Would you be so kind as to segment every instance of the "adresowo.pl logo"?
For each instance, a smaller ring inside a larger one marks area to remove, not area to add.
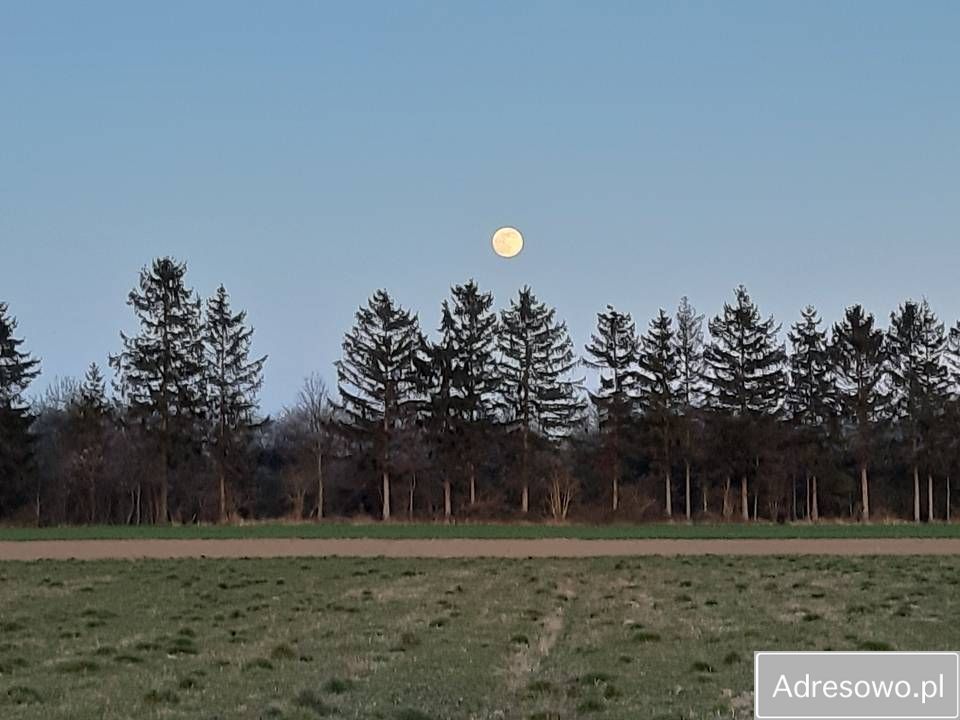
[[[755,652],[754,713],[757,720],[960,720],[960,655],[956,652],[772,652]]]

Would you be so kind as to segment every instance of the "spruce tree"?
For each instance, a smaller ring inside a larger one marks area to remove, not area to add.
[[[756,468],[758,464],[758,448],[754,447],[760,426],[779,412],[785,389],[784,365],[786,352],[777,337],[780,329],[772,317],[764,320],[743,285],[735,289],[735,300],[733,304],[725,303],[722,313],[710,321],[709,328],[712,339],[704,354],[709,371],[710,400],[714,408],[720,412],[734,417],[740,425],[750,460],[740,459],[740,482],[741,512],[744,520],[749,519],[748,489],[748,469],[751,464]],[[725,497],[729,491],[725,485]]]
[[[207,419],[211,430],[212,451],[216,467],[219,522],[225,522],[228,514],[228,487],[234,474],[243,467],[238,461],[247,445],[250,431],[259,424],[255,416],[258,407],[257,396],[262,385],[262,374],[266,356],[255,359],[250,358],[253,328],[246,325],[246,311],[232,312],[227,290],[220,284],[214,297],[207,299],[203,338],[207,400]]]
[[[960,393],[960,321],[957,321],[950,329],[946,339],[946,344],[944,352],[944,362],[948,371],[948,383],[951,394],[956,398]]]
[[[691,496],[691,467],[694,454],[693,439],[696,430],[697,415],[702,402],[704,376],[702,314],[698,314],[685,295],[681,300],[677,311],[674,338],[674,351],[677,359],[678,375],[677,399],[678,403],[678,430],[684,465],[685,481],[684,497],[685,505],[685,516],[688,521],[692,519]],[[706,491],[705,478],[701,481],[704,510],[706,512]]]
[[[91,523],[97,522],[99,502],[99,485],[106,472],[106,443],[111,421],[111,407],[106,394],[106,383],[97,363],[91,363],[78,390],[72,397],[68,407],[69,444],[70,448],[69,471],[75,483],[83,492],[87,513],[87,521]]]
[[[75,400],[82,418],[85,411],[93,418],[102,418],[109,414],[110,405],[106,392],[106,382],[98,364],[94,362],[89,365]]]
[[[138,286],[129,292],[128,303],[133,309],[139,324],[139,333],[131,336],[121,333],[123,351],[110,359],[129,405],[128,414],[156,441],[158,485],[154,517],[156,523],[170,520],[168,503],[171,469],[190,451],[196,449],[205,398],[204,386],[202,331],[200,301],[185,284],[186,264],[163,256],[141,271]]]
[[[417,318],[397,304],[385,290],[378,290],[365,306],[358,309],[354,326],[344,338],[342,358],[336,363],[339,390],[347,429],[361,442],[372,446],[382,484],[382,518],[387,521],[391,515],[391,452],[401,429],[410,422],[422,400],[422,381],[416,362],[422,352],[423,342]]]
[[[39,361],[22,349],[23,339],[16,337],[17,321],[8,311],[8,304],[0,301],[0,517],[18,503],[20,491],[31,468],[31,445],[29,430],[32,418],[23,394],[40,372]]]
[[[826,330],[821,329],[821,318],[814,307],[808,306],[801,311],[801,320],[793,325],[788,335],[791,347],[789,370],[790,381],[787,393],[787,407],[790,419],[799,434],[805,466],[805,482],[806,518],[815,521],[819,519],[818,469],[827,453],[829,436],[835,425],[836,403],[832,364],[829,355]]]
[[[639,345],[635,324],[629,313],[621,313],[608,304],[605,311],[597,314],[597,327],[585,349],[588,355],[584,362],[587,366],[599,370],[599,385],[597,390],[588,394],[596,410],[600,433],[609,465],[613,512],[618,510],[623,461],[627,443],[626,438],[636,407],[638,392],[638,373]]]
[[[453,390],[455,372],[454,365],[455,342],[453,335],[453,319],[444,302],[440,331],[441,337],[438,343],[423,342],[421,352],[413,359],[420,381],[420,393],[426,398],[418,414],[419,423],[426,431],[418,438],[408,437],[405,442],[409,450],[426,451],[435,471],[439,474],[443,493],[444,516],[449,519],[453,513],[452,480],[461,470],[462,449],[458,437]],[[418,460],[422,452],[407,452],[413,460]]]
[[[677,384],[679,377],[678,359],[675,350],[671,317],[661,308],[657,316],[650,321],[648,330],[642,338],[639,362],[640,368],[641,404],[647,423],[654,435],[653,453],[664,481],[664,511],[667,518],[672,517],[673,497],[671,466],[671,449],[679,397]]]
[[[831,350],[836,376],[839,407],[844,419],[853,426],[853,454],[857,463],[861,493],[861,516],[864,521],[870,521],[869,469],[876,428],[882,416],[887,399],[883,387],[885,356],[884,334],[876,325],[874,316],[858,304],[847,308],[842,320],[834,325],[831,340]]]
[[[947,368],[947,399],[946,411],[940,426],[941,452],[947,472],[945,480],[946,489],[946,520],[951,521],[951,470],[955,470],[960,452],[960,320],[954,326],[950,328],[944,353],[944,363]]]
[[[442,303],[441,344],[445,349],[450,375],[451,424],[460,439],[460,446],[465,458],[469,505],[475,505],[477,496],[476,479],[481,456],[501,408],[499,367],[496,358],[499,323],[493,307],[493,294],[481,292],[474,280],[452,287],[450,300]]]
[[[913,481],[913,515],[916,522],[921,520],[920,465],[926,438],[932,434],[931,425],[942,409],[942,400],[947,388],[947,370],[942,361],[946,339],[943,326],[937,319],[926,301],[919,303],[907,300],[890,317],[891,323],[887,335],[887,374],[891,388],[890,409],[894,420],[900,424],[907,446],[907,454]],[[928,487],[932,491],[932,473],[928,477]],[[930,492],[929,511],[932,515],[932,492]]]
[[[950,384],[949,369],[945,361],[947,346],[947,336],[944,325],[930,308],[925,298],[920,306],[920,379],[922,394],[920,409],[920,430],[923,443],[923,455],[927,468],[927,521],[935,520],[934,468],[946,466],[948,461],[941,447],[949,442],[943,427],[948,415],[950,399]]]
[[[531,434],[537,434],[548,439],[558,439],[568,436],[583,418],[584,404],[579,392],[583,381],[570,377],[577,362],[565,323],[556,321],[554,310],[538,300],[529,287],[523,287],[508,308],[502,311],[500,340],[502,389],[504,399],[511,420],[520,433],[520,453],[521,509],[525,514],[529,509]]]
[[[913,485],[913,509],[915,522],[920,522],[919,452],[920,448],[919,420],[921,396],[919,374],[919,306],[909,299],[890,315],[890,324],[886,338],[886,367],[890,390],[889,410],[893,421],[898,424],[903,433],[908,465],[911,469]]]

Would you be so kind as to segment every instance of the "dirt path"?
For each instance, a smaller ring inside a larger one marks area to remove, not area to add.
[[[158,558],[326,557],[462,558],[487,557],[514,558],[569,558],[611,556],[740,555],[960,555],[960,539],[773,539],[751,540],[660,540],[656,539],[612,540],[546,539],[541,540],[463,539],[428,540],[343,539],[261,539],[179,540],[142,540],[35,541],[0,542],[0,560],[77,559],[81,560]]]

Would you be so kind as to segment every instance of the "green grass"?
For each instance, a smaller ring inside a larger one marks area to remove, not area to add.
[[[687,524],[682,522],[674,523],[616,524],[611,525],[499,524],[364,523],[327,522],[323,523],[255,523],[244,525],[108,526],[104,525],[48,527],[44,528],[0,526],[0,541],[114,539],[147,539],[316,538],[446,539],[451,538],[529,539],[552,538],[605,539],[706,539],[829,538],[960,538],[960,524],[916,524],[907,522],[883,524],[827,523],[816,524],[730,523]]]
[[[221,718],[372,718],[376,720],[513,719],[751,718],[753,650],[854,650],[858,649],[947,650],[960,644],[960,557],[601,558],[578,560],[449,560],[321,559],[44,562],[0,564],[0,716],[6,720],[87,720]]]

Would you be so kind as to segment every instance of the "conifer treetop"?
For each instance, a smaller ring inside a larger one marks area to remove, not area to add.
[[[583,380],[570,377],[578,362],[565,323],[556,321],[554,310],[538,300],[529,287],[525,286],[501,314],[500,348],[504,395],[514,422],[539,431],[548,437],[562,437],[568,435],[583,418],[584,405],[579,393]]]
[[[24,341],[15,335],[18,326],[16,318],[9,314],[7,302],[0,302],[0,406],[9,409],[24,409],[23,393],[34,379],[40,375],[40,364],[38,359],[33,358],[26,352],[21,349]]]
[[[785,387],[784,366],[786,358],[785,349],[778,339],[780,328],[771,315],[765,321],[743,285],[735,289],[734,303],[725,303],[722,312],[708,323],[712,340],[705,350],[704,356],[709,372],[708,377],[711,393],[711,400],[717,409],[742,416],[775,414],[779,411]]]

